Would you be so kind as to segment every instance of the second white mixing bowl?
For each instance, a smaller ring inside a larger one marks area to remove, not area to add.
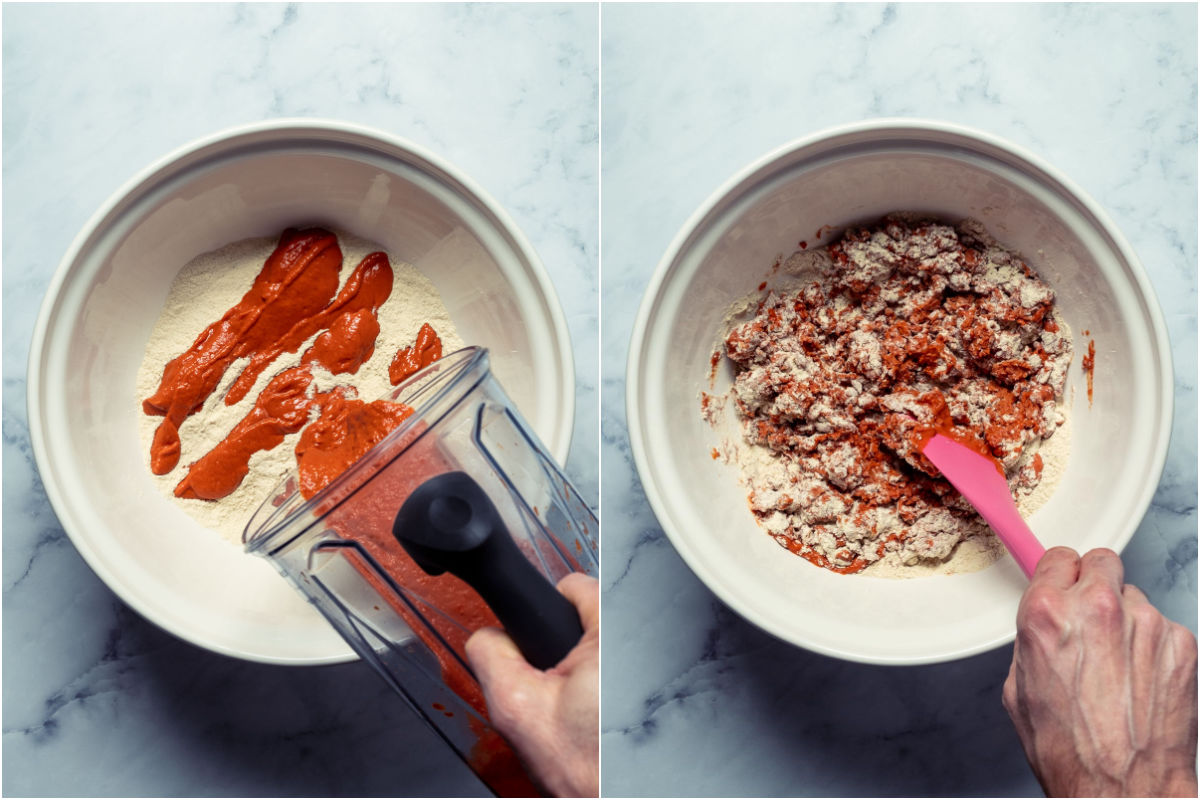
[[[777,257],[792,254],[802,239],[811,247],[826,243],[848,224],[872,222],[891,211],[925,212],[954,221],[975,216],[998,240],[1021,253],[1056,292],[1060,309],[1074,333],[1076,354],[1068,380],[1067,401],[1073,419],[1069,462],[1055,495],[1028,521],[1046,546],[1067,545],[1082,551],[1103,545],[1120,551],[1132,536],[1152,498],[1165,461],[1172,414],[1172,374],[1166,330],[1152,289],[1132,249],[1102,211],[1065,177],[1033,155],[985,133],[947,124],[906,120],[877,120],[818,133],[769,154],[730,179],[685,224],[658,265],[636,319],[627,371],[627,413],[633,450],[645,492],[667,536],[696,575],[735,611],[780,638],[828,655],[880,664],[913,664],[948,660],[987,650],[1012,640],[1024,578],[1009,557],[978,573],[895,581],[833,574],[789,553],[756,525],[734,467],[710,458],[719,437],[700,416],[699,393],[708,390],[709,363],[729,303],[754,292]],[[1090,403],[1079,361],[1089,339],[1095,340],[1094,401]]]

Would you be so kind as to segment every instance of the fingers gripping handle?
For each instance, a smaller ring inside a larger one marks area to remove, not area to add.
[[[583,636],[583,630],[576,610],[541,573],[537,571],[515,546],[511,545],[496,549],[483,568],[471,577],[461,576],[476,589],[491,608],[529,663],[539,669],[548,669],[558,664]]]
[[[428,479],[407,498],[393,523],[393,534],[422,570],[434,575],[449,571],[469,584],[487,603],[529,663],[540,670],[555,666],[583,636],[582,624],[574,607],[521,553],[487,494],[470,476],[462,472],[449,472]]]

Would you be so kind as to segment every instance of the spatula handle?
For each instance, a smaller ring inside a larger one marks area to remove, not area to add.
[[[1012,505],[989,508],[985,513],[981,509],[981,514],[991,527],[1003,541],[1026,576],[1031,578],[1038,562],[1045,552],[1044,546],[1039,542],[1017,510]]]
[[[994,461],[939,433],[934,435],[924,444],[922,451],[946,478],[975,508],[1009,550],[1026,576],[1031,577],[1038,561],[1045,551],[1018,511],[1001,467]]]

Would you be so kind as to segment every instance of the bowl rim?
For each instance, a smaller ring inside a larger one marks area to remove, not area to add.
[[[929,664],[955,660],[986,652],[1011,642],[1015,637],[1015,627],[1009,635],[960,649],[917,657],[894,657],[865,655],[799,639],[781,627],[758,618],[751,607],[725,588],[705,566],[684,535],[669,523],[668,507],[647,454],[642,412],[639,402],[642,394],[641,363],[648,331],[665,286],[694,232],[721,204],[747,186],[751,178],[802,150],[869,135],[872,143],[889,138],[928,142],[931,135],[955,138],[978,151],[980,145],[996,150],[1034,170],[1091,216],[1129,266],[1134,286],[1144,300],[1151,326],[1150,334],[1158,342],[1158,367],[1163,380],[1160,413],[1163,423],[1153,444],[1153,457],[1145,490],[1136,502],[1138,522],[1122,533],[1115,549],[1121,553],[1143,519],[1161,479],[1166,459],[1174,412],[1174,383],[1170,341],[1159,302],[1140,259],[1106,212],[1077,184],[1040,157],[1022,147],[985,131],[942,120],[906,117],[881,117],[828,127],[787,142],[758,157],[720,184],[690,215],[668,245],[644,291],[631,334],[626,367],[625,413],[631,449],[642,488],[659,524],[680,557],[704,586],[744,619],[781,640],[824,655],[855,662],[889,666]]]
[[[576,409],[574,353],[561,302],[543,264],[529,240],[504,208],[474,180],[441,156],[412,141],[369,126],[323,117],[281,117],[226,127],[188,141],[148,163],[119,185],[84,223],[58,263],[43,296],[34,327],[26,363],[26,410],[36,470],[58,521],[85,562],[110,590],[147,620],[175,636],[219,654],[254,662],[298,666],[346,663],[360,658],[347,646],[346,653],[314,658],[275,657],[241,651],[201,636],[183,633],[152,605],[142,602],[107,568],[85,535],[49,458],[41,403],[42,361],[61,294],[90,240],[106,223],[119,217],[127,200],[154,187],[160,179],[169,178],[173,169],[190,157],[215,146],[234,147],[238,141],[271,134],[314,142],[336,140],[374,149],[386,157],[409,156],[423,171],[427,167],[440,171],[452,183],[457,183],[471,200],[492,217],[527,265],[527,276],[542,298],[554,336],[564,345],[560,348],[558,396],[562,398],[561,418],[546,447],[561,464],[567,461]]]

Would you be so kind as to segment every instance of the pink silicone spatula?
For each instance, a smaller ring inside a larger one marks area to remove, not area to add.
[[[934,434],[923,447],[922,452],[950,482],[975,508],[1003,542],[1027,577],[1031,577],[1037,563],[1045,551],[1018,512],[1006,480],[995,462],[942,434]]]

